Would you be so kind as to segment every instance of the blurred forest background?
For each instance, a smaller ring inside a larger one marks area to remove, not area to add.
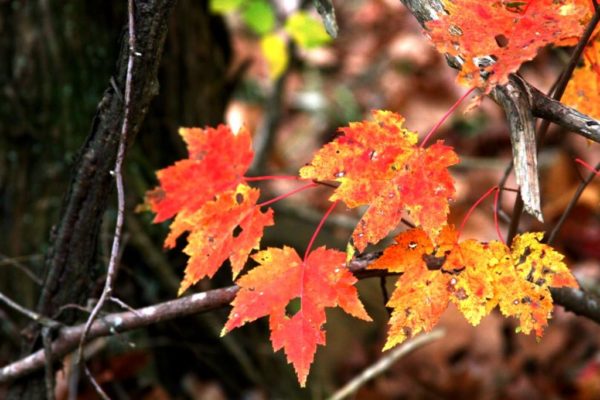
[[[413,16],[396,0],[355,0],[335,1],[340,36],[329,43],[309,49],[288,46],[290,62],[281,75],[274,77],[261,53],[259,38],[237,13],[214,15],[204,0],[179,0],[171,13],[158,78],[160,89],[127,156],[125,167],[126,211],[124,243],[114,295],[135,308],[175,298],[186,260],[180,248],[165,252],[162,247],[168,224],[152,225],[152,214],[134,212],[148,190],[156,185],[155,171],[187,155],[177,131],[177,127],[245,123],[253,133],[258,158],[251,172],[258,174],[295,174],[318,147],[335,137],[337,127],[367,118],[372,109],[388,109],[404,115],[407,127],[424,135],[465,91],[453,81],[456,74],[430,44]],[[110,88],[127,18],[126,2],[65,0],[61,2],[0,0],[0,232],[0,291],[27,308],[36,309],[44,274],[44,263],[79,148],[84,144],[105,89]],[[359,282],[360,295],[375,323],[363,323],[334,310],[328,314],[326,349],[320,347],[305,390],[300,388],[282,353],[272,353],[266,321],[260,321],[219,338],[228,309],[177,319],[113,337],[95,340],[87,346],[88,365],[105,390],[115,399],[325,398],[381,357],[387,318],[378,278]],[[356,398],[389,399],[497,399],[600,399],[600,326],[558,308],[542,341],[515,333],[515,322],[493,314],[474,329],[451,306],[439,323],[447,330],[445,336],[405,357],[358,391]],[[452,170],[459,190],[450,220],[459,225],[469,207],[501,178],[511,158],[511,145],[502,109],[486,98],[480,106],[465,114],[458,110],[436,136],[455,147],[462,163]],[[540,157],[544,225],[527,216],[522,219],[521,230],[551,230],[586,172],[573,161],[577,156],[594,164],[600,157],[599,146],[553,126]],[[600,179],[589,185],[555,243],[583,286],[600,293]],[[328,204],[328,190],[319,188],[275,204],[277,227],[268,229],[262,246],[287,244],[303,250]],[[568,57],[568,49],[543,50],[536,60],[523,66],[521,75],[542,91],[549,89]],[[19,358],[27,319],[0,305],[0,366]],[[116,215],[116,201],[112,195],[98,237],[94,290],[86,294],[89,303],[100,296]],[[340,208],[328,221],[317,242],[343,249],[360,214]],[[491,199],[473,212],[462,237],[496,240]],[[287,16],[302,7],[317,18],[312,2],[273,0],[277,26],[283,26]],[[213,280],[200,282],[193,290],[199,291],[231,285],[231,273],[225,268]],[[270,198],[289,191],[297,183],[279,180],[261,186]],[[82,400],[98,397],[84,377],[77,392]],[[58,372],[57,399],[67,398],[65,374]],[[510,215],[515,194],[505,193],[500,208]],[[73,311],[73,321],[85,321],[85,311]],[[110,303],[104,311],[121,310]],[[6,387],[0,387],[0,398],[6,397]],[[69,371],[69,357],[62,366]]]

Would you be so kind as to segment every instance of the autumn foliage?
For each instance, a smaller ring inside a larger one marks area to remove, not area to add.
[[[563,45],[573,43],[583,31],[590,6],[590,1],[575,0],[486,1],[482,2],[470,0],[450,0],[443,2],[449,15],[428,23],[429,34],[439,51],[456,57],[463,62],[458,80],[469,87],[474,86],[480,87],[488,93],[494,85],[506,83],[509,74],[515,72],[523,62],[533,59],[540,48],[549,44]]]
[[[415,228],[401,233],[395,240],[396,244],[386,249],[384,253],[370,268],[402,273],[396,284],[397,288],[387,305],[394,309],[390,321],[390,330],[384,350],[392,347],[417,333],[430,330],[437,322],[449,303],[453,303],[471,324],[476,325],[493,309],[498,306],[503,315],[519,318],[519,330],[527,334],[533,331],[540,338],[552,310],[552,299],[548,287],[577,287],[577,283],[562,260],[563,256],[545,244],[540,243],[542,233],[528,233],[515,237],[511,248],[499,241],[483,243],[471,239],[459,243],[458,234],[454,228],[446,225],[434,244],[423,229]]]
[[[419,227],[402,232],[371,268],[402,274],[388,304],[393,310],[386,349],[434,326],[451,301],[474,326],[497,305],[505,316],[518,317],[521,331],[542,334],[552,308],[552,300],[547,287],[576,286],[576,282],[563,262],[560,254],[540,242],[541,234],[527,234],[515,238],[511,250],[501,242],[481,243],[474,240],[459,242],[457,232],[446,224],[449,202],[455,190],[448,167],[458,162],[457,155],[440,141],[427,148],[417,147],[417,135],[402,127],[403,118],[388,111],[375,111],[372,120],[352,124],[340,130],[340,136],[317,152],[312,161],[300,170],[300,178],[340,183],[329,199],[334,202],[343,201],[348,207],[369,206],[351,237],[360,252],[370,243],[377,243],[399,225],[402,216],[409,218]],[[187,245],[183,250],[190,257],[180,289],[180,294],[204,277],[211,277],[226,260],[230,261],[234,278],[240,273],[252,251],[258,249],[264,228],[273,224],[273,210],[261,211],[258,189],[249,186],[244,175],[251,161],[249,134],[243,128],[237,135],[224,125],[214,129],[181,129],[180,133],[188,144],[189,158],[158,172],[160,186],[148,193],[146,202],[156,214],[155,223],[175,216],[164,246],[173,248],[177,237],[187,232]],[[318,345],[325,345],[325,308],[338,306],[359,319],[370,320],[359,299],[354,284],[356,280],[346,267],[346,253],[318,247],[303,259],[290,247],[259,250],[252,257],[259,265],[235,281],[240,287],[223,333],[265,316],[269,317],[272,344],[275,350],[283,349],[296,370],[300,382],[303,386]],[[291,316],[286,309],[295,298],[300,302],[299,310]],[[210,168],[211,161],[220,168]]]
[[[370,268],[400,275],[388,304],[392,309],[386,350],[421,332],[431,330],[451,302],[475,326],[496,307],[506,316],[518,319],[520,332],[542,335],[553,308],[549,287],[576,287],[577,283],[562,260],[564,256],[542,242],[543,233],[526,233],[515,237],[510,247],[501,241],[483,242],[472,239],[460,241],[458,230],[447,224],[450,202],[455,193],[454,182],[448,168],[460,162],[452,148],[439,141],[427,147],[417,144],[418,136],[404,127],[402,117],[390,111],[374,111],[371,120],[352,123],[340,129],[336,139],[322,147],[299,172],[299,179],[334,187],[328,200],[345,204],[349,208],[366,207],[349,241],[360,252],[384,239],[407,218],[413,228],[403,231]],[[215,128],[179,130],[190,151],[188,158],[158,172],[159,187],[147,193],[146,203],[156,215],[155,223],[174,218],[164,245],[171,249],[182,234],[187,233],[187,244],[184,250],[189,259],[180,289],[180,294],[204,277],[211,277],[229,259],[236,284],[240,287],[222,334],[260,318],[268,316],[273,349],[283,349],[296,371],[300,384],[304,385],[318,345],[325,345],[325,308],[338,306],[355,317],[370,320],[358,297],[354,277],[346,267],[346,253],[321,247],[301,257],[291,247],[259,249],[264,229],[274,223],[272,210],[259,203],[260,192],[245,175],[252,161],[250,132],[243,128],[235,134],[225,125]],[[517,2],[477,2],[469,0],[450,0],[446,3],[448,15],[428,24],[428,33],[440,51],[464,60],[458,80],[488,92],[497,84],[501,83],[525,61],[533,58],[541,46],[566,43],[581,35],[589,8],[588,2],[545,0]],[[588,54],[586,68],[582,73],[597,69],[597,59]],[[258,265],[238,278],[250,256]],[[299,309],[291,312],[290,305],[298,299]],[[574,97],[582,96],[576,88]]]

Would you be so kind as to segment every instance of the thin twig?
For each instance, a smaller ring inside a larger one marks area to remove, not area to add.
[[[42,336],[43,346],[45,357],[45,376],[46,396],[47,400],[54,400],[55,398],[54,391],[55,393],[54,380],[53,360],[51,348],[52,342],[52,329],[45,327],[42,330]]]
[[[15,302],[4,294],[0,292],[0,302],[5,304],[14,310],[45,327],[53,328],[57,328],[62,325],[58,322],[35,312],[24,307]]]
[[[118,298],[113,296],[112,296],[108,299],[112,302],[113,302],[118,305],[122,308],[131,312],[136,313],[138,312],[130,306],[129,305]]]
[[[111,296],[113,283],[116,278],[121,241],[125,207],[125,201],[123,180],[122,173],[122,167],[124,160],[129,127],[132,75],[134,61],[136,54],[135,39],[134,0],[128,0],[128,40],[129,50],[125,84],[125,89],[123,119],[114,171],[117,193],[117,215],[114,234],[111,251],[104,288],[99,300],[96,304],[86,322],[85,327],[81,337],[75,365],[76,367],[82,364],[83,358],[83,347],[86,341],[86,337],[95,319],[107,300]],[[105,393],[101,391],[86,367],[84,367],[87,375],[94,385],[101,396],[105,397]]]
[[[577,189],[575,193],[571,199],[569,203],[561,215],[560,219],[555,225],[550,233],[548,237],[547,243],[552,244],[556,238],[560,230],[581,196],[585,189],[589,184],[597,175],[595,172],[591,172],[589,176],[583,181],[579,184]],[[595,168],[596,170],[600,169],[600,161]]]
[[[384,356],[374,364],[369,367],[332,395],[328,400],[341,400],[355,393],[359,388],[372,379],[373,379],[391,367],[396,361],[410,353],[432,342],[441,339],[446,335],[444,329],[437,329],[430,332],[418,336],[408,341],[397,347]]]
[[[23,272],[27,276],[35,283],[41,286],[43,282],[40,278],[36,275],[26,266],[19,261],[25,259],[30,259],[43,257],[40,255],[36,255],[17,257],[8,257],[0,254],[0,266],[9,265],[13,266]]]
[[[98,395],[104,400],[111,400],[110,398],[102,388],[100,385],[93,376],[87,365],[84,364],[83,366],[86,375],[92,384]]]

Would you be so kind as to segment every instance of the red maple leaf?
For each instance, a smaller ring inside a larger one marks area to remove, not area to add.
[[[503,1],[448,0],[443,3],[448,14],[437,20],[427,23],[428,32],[439,51],[456,57],[463,62],[458,80],[470,87],[477,86],[488,92],[494,85],[506,83],[509,74],[517,71],[523,62],[533,59],[540,48],[549,44],[558,44],[579,37],[583,31],[589,3],[581,0],[524,0],[516,2]]]
[[[326,321],[325,308],[339,306],[351,315],[366,320],[370,320],[360,301],[354,284],[357,280],[348,270],[345,265],[345,253],[321,247],[310,253],[306,260],[302,260],[292,248],[286,246],[282,249],[272,248],[259,252],[252,256],[260,265],[236,281],[241,288],[232,303],[233,307],[222,334],[264,316],[269,316],[272,343],[275,351],[283,348],[289,361],[295,368],[300,384],[304,386],[317,346],[325,344],[325,333],[321,327]],[[286,308],[294,298],[300,300],[300,308],[292,317],[286,313]]]
[[[458,158],[451,148],[439,142],[425,149],[415,146],[418,135],[403,128],[403,117],[388,111],[374,111],[374,121],[351,123],[349,127],[341,128],[342,135],[318,151],[311,162],[300,170],[301,177],[307,179],[336,181],[341,183],[329,200],[342,200],[348,207],[369,206],[353,233],[353,240],[360,252],[370,243],[377,243],[399,224],[402,212],[406,212],[414,222],[431,234],[435,234],[445,222],[449,209],[448,201],[454,194],[454,184],[447,168],[457,163]]]
[[[146,202],[156,214],[155,223],[161,222],[172,217],[180,211],[194,212],[206,202],[213,199],[217,194],[236,188],[243,178],[252,161],[251,137],[247,129],[241,128],[239,132],[235,135],[227,125],[220,125],[216,128],[180,128],[179,132],[187,145],[189,158],[178,161],[173,165],[157,172],[159,186],[146,194]]]
[[[225,124],[215,128],[181,128],[180,132],[188,147],[189,157],[157,172],[160,185],[146,194],[146,202],[156,214],[155,223],[175,216],[164,246],[170,248],[175,246],[177,238],[185,232],[189,233],[184,252],[190,256],[178,294],[183,293],[188,287],[206,276],[211,277],[226,260],[230,260],[234,278],[241,271],[251,251],[258,248],[265,226],[273,225],[273,213],[270,209],[263,213],[257,205],[260,190],[251,188],[244,182],[244,175],[252,160],[251,139],[248,131],[242,128],[236,136]]]

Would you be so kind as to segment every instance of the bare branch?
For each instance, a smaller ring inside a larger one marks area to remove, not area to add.
[[[110,314],[96,320],[91,326],[87,338],[88,342],[95,339],[125,332],[160,322],[199,313],[206,312],[228,306],[239,289],[236,285],[224,288],[206,291],[136,310]],[[593,295],[580,289],[551,289],[556,304],[564,306],[567,310],[600,323],[600,300]],[[44,350],[39,350],[0,369],[0,384],[12,381],[44,367],[45,363],[45,355]],[[55,360],[60,359],[77,348],[86,325],[83,324],[62,329],[51,346],[51,354]],[[390,274],[383,270],[367,270],[368,265],[379,257],[381,253],[366,253],[350,263],[349,268],[357,278],[362,279]]]
[[[0,302],[5,304],[14,310],[25,316],[35,322],[40,324],[40,325],[52,328],[56,328],[60,326],[60,323],[44,316],[26,308],[20,305],[2,293],[0,291]]]
[[[595,142],[600,143],[600,121],[596,120],[573,109],[564,105],[558,101],[547,96],[532,86],[528,85],[532,98],[532,112],[534,116],[546,120]]]
[[[229,304],[233,299],[238,288],[232,285],[226,288],[213,290],[188,296],[148,307],[138,309],[136,313],[130,312],[113,313],[98,319],[91,325],[86,340],[90,341],[97,338],[120,333],[179,317],[221,308]],[[8,382],[44,367],[45,360],[44,350],[39,350],[24,358],[0,369],[0,383]],[[77,348],[82,334],[85,329],[85,323],[61,330],[52,345],[52,354],[55,359],[60,359]]]

